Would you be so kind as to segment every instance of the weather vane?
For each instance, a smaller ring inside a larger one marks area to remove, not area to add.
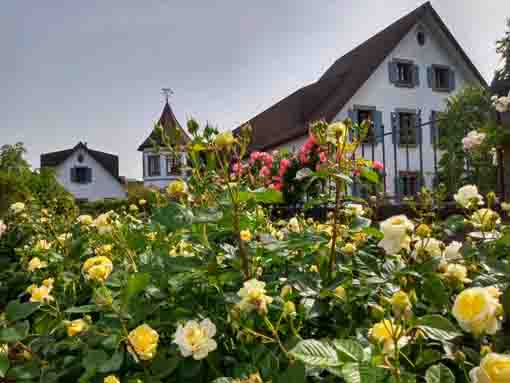
[[[174,93],[171,88],[163,88],[161,89],[163,96],[164,94],[167,103],[168,103],[169,97],[174,94]]]

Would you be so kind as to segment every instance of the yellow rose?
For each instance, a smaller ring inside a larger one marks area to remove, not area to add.
[[[179,196],[184,194],[187,193],[187,184],[182,180],[174,180],[168,184],[166,191],[171,196]]]
[[[179,325],[174,335],[174,341],[178,346],[183,357],[187,357],[191,356],[196,360],[200,360],[206,358],[209,352],[214,351],[217,347],[217,343],[213,338],[216,333],[216,326],[208,317],[200,322],[192,320],[187,322],[185,325]]]
[[[51,290],[52,289],[53,289],[54,282],[54,278],[48,278],[44,280],[43,281],[43,286],[45,286]]]
[[[129,210],[132,212],[136,212],[138,211],[138,207],[134,204],[132,204],[129,206]]]
[[[79,223],[85,226],[91,225],[95,222],[94,221],[91,215],[80,215],[77,219],[78,223]]]
[[[226,147],[230,146],[235,143],[235,138],[231,132],[224,132],[219,134],[215,137],[214,144],[217,146],[222,147]]]
[[[27,292],[31,294],[30,302],[38,302],[43,303],[53,301],[54,299],[50,294],[52,288],[43,285],[41,286],[31,285],[27,290]]]
[[[109,212],[99,215],[93,222],[93,226],[97,228],[98,232],[101,234],[109,233],[113,230],[112,221],[112,217],[113,211],[109,211]]]
[[[479,194],[477,187],[473,185],[468,185],[461,187],[458,191],[454,196],[455,201],[465,208],[470,208],[477,205],[483,205],[483,196]]]
[[[404,312],[410,310],[412,305],[409,297],[407,293],[403,291],[399,291],[395,293],[394,293],[390,300],[391,306],[392,304],[392,309],[395,314],[395,315],[399,315]]]
[[[484,333],[491,334],[496,333],[499,328],[499,316],[501,312],[501,306],[498,300],[497,289],[493,288],[485,288],[477,287],[464,290],[458,295],[453,306],[452,312],[462,329],[477,335]]]
[[[82,332],[86,331],[88,327],[88,323],[83,319],[77,319],[67,323],[66,326],[67,333],[69,337],[72,337]]]
[[[445,271],[444,276],[449,279],[455,282],[459,282],[466,283],[471,282],[471,280],[467,278],[467,276],[468,272],[466,267],[462,265],[458,264],[448,264]]]
[[[128,336],[128,350],[132,355],[136,361],[141,360],[151,360],[156,355],[159,338],[159,334],[147,324],[144,324],[139,326],[130,332]]]
[[[385,319],[375,324],[369,331],[369,335],[372,340],[378,343],[383,344],[383,352],[387,354],[393,351],[395,344],[396,339],[399,345],[405,340],[402,327],[397,325],[391,320]]]
[[[283,310],[284,314],[288,316],[294,316],[296,313],[296,308],[295,304],[292,301],[288,301],[284,303]]]
[[[317,265],[312,265],[309,267],[309,271],[312,272],[319,272],[319,269]]]
[[[102,282],[106,281],[113,269],[113,265],[110,259],[104,256],[98,256],[87,259],[85,262],[82,269],[85,274],[87,279],[96,280]]]
[[[346,125],[342,122],[335,122],[337,123],[329,124],[326,133],[327,137],[327,141],[333,144],[341,143],[345,142],[347,135],[347,129]]]
[[[48,266],[47,262],[43,261],[42,261],[37,257],[35,257],[31,259],[28,265],[28,271],[31,272],[32,272],[39,269],[45,268]]]
[[[421,224],[417,227],[416,231],[416,235],[423,238],[425,237],[429,237],[431,234],[431,230],[429,226],[425,224]]]
[[[45,251],[49,250],[51,246],[49,242],[47,240],[41,239],[35,245],[35,250],[38,251]]]
[[[299,233],[301,230],[301,225],[296,217],[294,217],[290,219],[287,226],[288,230],[295,233]]]
[[[479,366],[470,371],[470,377],[473,383],[506,383],[510,382],[510,355],[505,355],[493,353],[488,353],[481,361]]]
[[[251,280],[244,282],[243,287],[239,290],[238,295],[241,299],[239,306],[242,311],[251,312],[249,311],[255,310],[261,315],[268,312],[267,305],[273,301],[273,298],[266,295],[265,283],[252,278]]]
[[[478,210],[472,214],[471,218],[471,222],[475,228],[480,228],[483,230],[492,230],[495,226],[501,222],[500,218],[498,213],[490,209],[483,208]]]
[[[95,249],[96,254],[101,255],[105,255],[111,253],[112,249],[113,249],[113,245],[109,244],[105,244]]]
[[[411,239],[408,233],[414,230],[414,224],[404,215],[400,215],[391,217],[380,223],[380,229],[384,236],[382,240],[378,244],[378,246],[384,249],[386,253],[390,255],[398,253],[400,250],[404,249],[409,250]]]
[[[252,235],[250,231],[248,230],[242,230],[240,233],[240,237],[242,241],[250,241],[252,239]]]
[[[119,379],[114,375],[110,375],[106,377],[105,377],[103,382],[106,383],[121,383]]]
[[[356,250],[356,246],[355,245],[351,243],[347,243],[340,249],[342,253],[347,254],[345,255],[350,255],[354,254]]]
[[[18,214],[24,210],[25,210],[25,204],[21,202],[16,202],[10,206],[10,210],[15,214]]]
[[[146,238],[150,241],[155,241],[156,239],[156,234],[155,232],[151,232],[146,234]]]
[[[146,205],[147,201],[144,199],[140,199],[138,203],[139,203],[140,206],[142,206]]]
[[[334,293],[337,297],[341,299],[345,299],[346,297],[346,291],[344,287],[340,286],[339,286],[335,288]]]

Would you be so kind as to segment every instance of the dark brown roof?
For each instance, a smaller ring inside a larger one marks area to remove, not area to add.
[[[176,131],[179,130],[177,144],[186,144],[190,140],[188,135],[182,128],[175,116],[168,102],[166,102],[159,120],[156,126],[162,126],[165,133],[168,137],[172,138],[176,137]],[[161,131],[155,128],[154,128],[149,137],[139,146],[138,151],[143,151],[144,149],[153,147],[154,145],[159,146],[163,146],[163,143]]]
[[[88,148],[86,144],[79,142],[74,148],[66,150],[47,153],[40,155],[40,167],[55,167],[62,163],[78,149],[82,149],[84,150],[117,180],[122,183],[122,179],[119,175],[119,163],[118,156]]]
[[[467,56],[432,6],[427,2],[346,54],[335,62],[323,75],[318,81],[300,89],[258,115],[249,121],[253,129],[253,135],[250,150],[267,150],[293,139],[303,136],[307,133],[309,123],[320,119],[324,119],[329,122],[353,96],[358,89],[362,86],[403,38],[423,17],[430,16],[435,20],[478,79],[482,85],[487,86],[485,80]],[[240,128],[234,130],[237,134]]]

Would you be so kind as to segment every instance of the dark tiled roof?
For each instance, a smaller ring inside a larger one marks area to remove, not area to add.
[[[168,137],[172,138],[176,137],[176,131],[180,131],[178,138],[177,144],[182,145],[190,141],[189,137],[183,129],[177,120],[168,102],[165,105],[160,118],[157,125],[161,125],[163,128],[163,130]],[[163,142],[162,138],[161,131],[154,128],[149,137],[139,146],[138,151],[143,151],[144,149],[153,147],[155,143],[157,146],[162,146]]]
[[[118,156],[103,152],[90,149],[80,141],[74,148],[66,150],[42,154],[40,157],[40,167],[55,167],[62,163],[77,150],[80,149],[84,150],[117,180],[122,183],[122,179],[119,175],[119,163]]]
[[[341,109],[394,49],[406,34],[424,17],[430,16],[437,22],[441,29],[452,43],[481,83],[486,87],[486,82],[460,46],[429,2],[398,20],[336,61],[324,74],[318,81],[300,89],[258,115],[249,121],[254,131],[250,150],[266,150],[307,134],[309,123],[321,119],[331,121]],[[239,133],[239,127],[234,132]]]

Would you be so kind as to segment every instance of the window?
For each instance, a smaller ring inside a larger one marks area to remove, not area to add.
[[[399,117],[399,141],[400,145],[417,145],[416,124],[416,117],[415,113],[403,112],[398,113]]]
[[[419,86],[419,67],[415,65],[413,61],[404,59],[394,59],[389,62],[389,68],[390,82],[399,87],[404,87],[411,88]]]
[[[375,141],[373,112],[372,110],[357,110],[357,121],[361,124],[363,121],[367,120],[371,122],[366,136],[365,137],[363,141],[365,143],[372,143]]]
[[[449,92],[455,90],[455,75],[453,70],[446,66],[434,65],[428,69],[428,77],[429,87],[436,91],[440,91]]]
[[[399,193],[401,196],[410,197],[416,195],[418,192],[419,184],[419,180],[418,173],[413,171],[400,171],[399,174]]]
[[[425,45],[426,39],[425,32],[422,31],[418,31],[417,34],[417,40],[419,45],[421,46]]]
[[[71,168],[71,182],[82,184],[92,183],[92,169],[87,167],[73,167],[75,168]]]
[[[148,175],[151,176],[159,176],[161,175],[160,156],[158,155],[149,155],[148,158]]]
[[[411,85],[412,83],[412,65],[409,63],[404,63],[401,62],[397,63],[397,75],[398,73],[397,81],[401,84],[407,84]]]
[[[181,158],[179,153],[175,153],[177,154],[171,154],[166,156],[166,160],[167,172],[168,175],[176,174],[180,175],[181,173],[182,165]]]

